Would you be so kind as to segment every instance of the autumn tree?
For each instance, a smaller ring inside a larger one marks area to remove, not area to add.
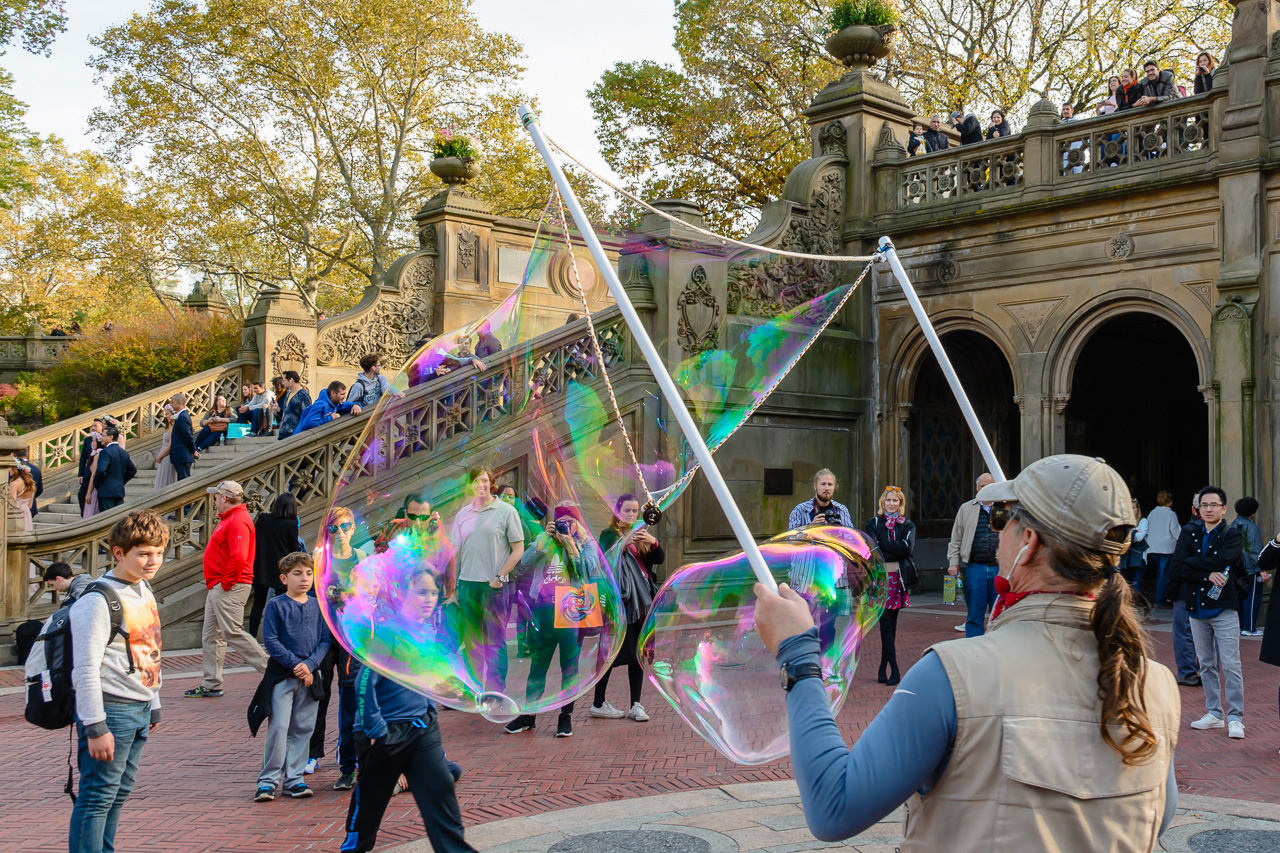
[[[194,264],[243,288],[270,282],[294,285],[314,310],[346,307],[364,285],[378,282],[393,260],[413,246],[412,213],[443,186],[429,171],[434,132],[447,126],[472,131],[488,148],[485,174],[471,188],[504,215],[540,209],[550,185],[516,119],[520,47],[511,37],[482,31],[463,0],[160,0],[150,10],[96,37],[93,64],[108,83],[109,102],[91,121],[119,158],[144,153],[148,171],[182,199],[193,228],[186,245]]]
[[[649,62],[618,63],[589,92],[604,158],[635,192],[650,197],[673,195],[697,199],[714,226],[740,233],[750,229],[759,204],[778,197],[788,172],[811,151],[802,111],[823,86],[845,72],[825,51],[828,6],[816,0],[682,0],[676,4],[676,46],[679,67]],[[921,114],[962,106],[985,119],[992,108],[1001,108],[1016,119],[1041,95],[1086,106],[1102,100],[1108,76],[1153,56],[1188,80],[1196,53],[1204,48],[1220,58],[1229,37],[1230,4],[1222,0],[1145,0],[1106,4],[1088,0],[901,0],[894,55],[882,66],[885,75]]]
[[[12,44],[18,41],[27,52],[47,55],[54,40],[65,28],[66,18],[63,9],[63,0],[0,0],[0,56],[4,55]],[[21,187],[24,173],[23,162],[27,152],[36,140],[23,121],[26,106],[12,94],[13,77],[9,72],[0,67],[0,207],[8,204],[7,193],[15,187]]]

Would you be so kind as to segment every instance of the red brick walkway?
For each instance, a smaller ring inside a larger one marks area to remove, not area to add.
[[[117,846],[126,851],[254,851],[337,850],[348,797],[331,789],[337,771],[331,761],[312,778],[320,793],[312,800],[251,803],[260,757],[260,741],[249,738],[243,712],[258,678],[253,672],[228,675],[226,699],[184,700],[180,692],[198,683],[196,679],[171,679],[164,687],[165,720],[146,749],[135,794],[127,805]],[[481,718],[446,712],[441,722],[448,754],[467,768],[458,790],[467,825],[605,801],[733,783],[791,778],[790,760],[752,769],[729,764],[689,730],[648,685],[646,706],[654,719],[647,724],[589,719],[581,702],[572,739],[553,739],[554,720],[546,714],[535,733],[509,737]],[[1185,724],[1203,714],[1203,692],[1184,688],[1184,723],[1177,754],[1179,788],[1188,793],[1280,803],[1280,728],[1275,707],[1280,670],[1257,662],[1257,641],[1245,641],[1247,739],[1231,742],[1222,731],[1196,733]],[[0,742],[13,774],[8,806],[0,811],[0,850],[63,851],[70,802],[60,791],[66,775],[67,733],[46,733],[23,722],[21,696],[0,697]],[[874,681],[879,635],[873,632],[855,687],[839,722],[853,740],[890,694]],[[899,628],[899,651],[903,660],[915,660],[929,643],[959,636],[951,628],[964,618],[959,608],[953,614],[906,613]],[[379,840],[385,845],[422,837],[422,828],[409,797],[394,799]],[[166,674],[199,669],[196,657],[165,658]],[[1168,632],[1153,633],[1159,659],[1172,662]],[[624,697],[626,679],[616,678],[610,688],[616,705]],[[335,738],[336,707],[331,710],[331,740]]]

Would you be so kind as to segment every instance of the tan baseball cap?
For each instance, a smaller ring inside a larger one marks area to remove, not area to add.
[[[1134,525],[1130,492],[1122,477],[1102,459],[1069,454],[1044,457],[1030,465],[1014,479],[988,485],[977,493],[978,501],[995,503],[1016,502],[1045,527],[1067,540],[1090,550],[1116,555],[1124,554],[1129,542],[1109,539],[1107,534],[1117,527]]]
[[[225,497],[238,498],[243,498],[245,493],[243,488],[238,482],[230,480],[220,482],[216,487],[209,487],[206,491],[210,494],[220,494]]]

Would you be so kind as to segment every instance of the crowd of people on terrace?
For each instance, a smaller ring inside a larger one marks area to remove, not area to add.
[[[1102,116],[1125,110],[1153,106],[1188,95],[1187,86],[1177,83],[1173,69],[1161,69],[1156,61],[1148,60],[1140,72],[1134,69],[1125,69],[1108,80],[1108,96],[1090,108],[1095,116]],[[914,125],[907,148],[908,156],[917,156],[951,148],[950,129],[958,133],[960,146],[1015,135],[1003,109],[992,110],[985,133],[977,116],[957,108],[949,114],[945,122],[940,114],[930,116],[927,129],[922,122]],[[1207,52],[1201,52],[1197,58],[1191,94],[1201,94],[1212,90],[1217,63]],[[1068,102],[1061,105],[1061,121],[1068,122],[1079,119],[1087,106]]]

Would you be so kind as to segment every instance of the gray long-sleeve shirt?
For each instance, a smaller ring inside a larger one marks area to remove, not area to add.
[[[89,738],[108,734],[104,700],[150,702],[152,724],[160,721],[161,656],[161,626],[155,599],[146,581],[128,583],[118,579],[109,571],[101,580],[111,584],[121,601],[123,610],[122,629],[129,634],[134,669],[131,673],[123,635],[117,634],[109,643],[111,620],[106,598],[96,592],[83,594],[72,606],[70,614],[73,649],[72,683],[75,690],[76,717],[84,725]]]

